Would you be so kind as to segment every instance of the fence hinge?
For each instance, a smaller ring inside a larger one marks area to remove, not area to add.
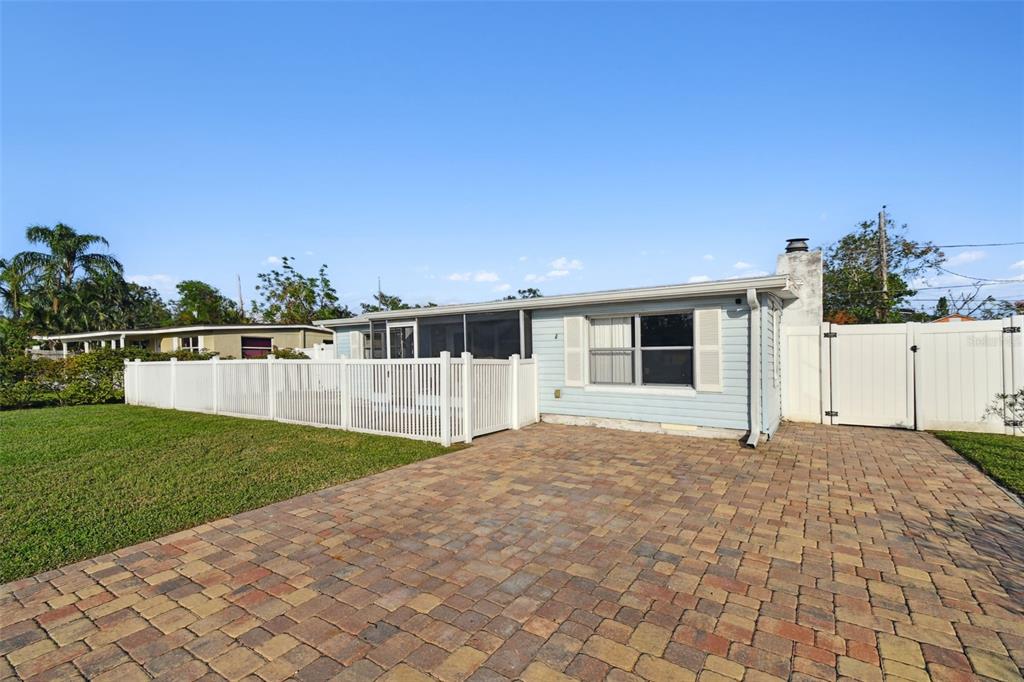
[[[1024,421],[1020,420],[1004,420],[1004,426],[1011,427],[1024,427]]]
[[[834,417],[838,417],[839,413],[836,411],[828,410],[830,411],[825,411],[825,416]]]
[[[1009,326],[1002,329],[1003,333],[1010,333],[1008,334],[1017,333],[1021,333],[1021,327],[1017,326]]]
[[[837,338],[837,332],[825,332],[823,335],[824,338]]]

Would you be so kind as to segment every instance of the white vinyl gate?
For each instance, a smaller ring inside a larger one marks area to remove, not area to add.
[[[1024,435],[1024,426],[1014,423],[1010,415],[993,414],[990,410],[998,394],[1011,394],[1024,387],[1024,315],[1000,320],[950,323],[859,325],[819,325],[783,329],[783,417],[796,421],[818,421],[825,423],[924,429],[972,431]]]
[[[455,360],[445,354],[440,358],[395,360],[234,360],[138,362],[125,363],[125,402],[131,404],[272,420],[434,441],[447,444],[504,429],[517,428],[538,421],[536,360],[513,356],[507,360],[477,360],[467,353]]]

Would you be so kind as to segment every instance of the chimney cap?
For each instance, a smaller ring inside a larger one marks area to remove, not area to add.
[[[807,245],[808,237],[799,237],[797,238],[791,238],[786,240],[787,244],[785,251],[786,253],[801,252],[805,252],[809,250],[808,243]]]

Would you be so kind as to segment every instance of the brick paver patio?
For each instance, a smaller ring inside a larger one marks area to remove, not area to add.
[[[0,676],[81,677],[102,680],[225,678],[383,680],[636,680],[883,679],[1019,679],[1024,657],[1024,509],[930,435],[873,429],[786,426],[771,444],[754,451],[726,441],[543,425],[482,439],[472,448],[233,517],[0,587]]]

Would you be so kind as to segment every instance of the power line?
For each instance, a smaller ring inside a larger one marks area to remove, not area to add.
[[[958,248],[981,247],[992,247],[1009,246],[1024,245],[1024,241],[1018,241],[1014,242],[995,243],[973,244],[960,244],[936,245],[936,248]]]
[[[968,276],[954,272],[940,266],[935,266],[937,269],[952,275],[968,279],[972,279],[977,281],[997,283],[1015,283],[1023,280],[1018,279],[996,279],[972,276]]]
[[[935,286],[910,287],[913,291],[940,290],[964,288],[970,288],[990,286],[996,286],[1005,282],[1000,282],[983,283]],[[870,290],[862,291],[848,290],[845,292],[836,292],[847,295],[854,295],[883,293],[883,290]],[[1011,280],[1012,283],[1019,283],[1023,280]]]

